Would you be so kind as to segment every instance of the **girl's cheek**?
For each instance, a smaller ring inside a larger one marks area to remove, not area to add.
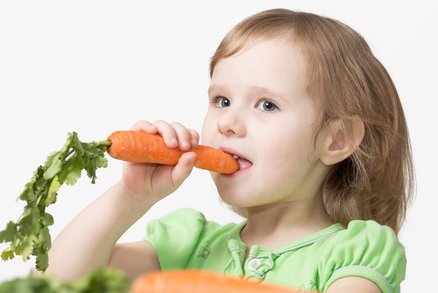
[[[211,116],[207,114],[207,115],[204,121],[202,129],[201,134],[202,143],[207,144],[207,145],[211,143],[211,138],[213,134],[215,126],[213,121],[214,121]]]

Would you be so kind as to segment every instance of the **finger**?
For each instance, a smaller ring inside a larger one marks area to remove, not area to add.
[[[141,121],[137,121],[131,128],[131,130],[141,130],[151,134],[154,134],[158,132],[157,128],[151,123],[147,121],[143,120],[139,120]]]
[[[178,122],[174,122],[171,124],[175,131],[177,136],[179,147],[182,151],[187,151],[191,148],[192,140],[190,131],[184,126]]]
[[[193,169],[194,164],[196,157],[196,153],[192,152],[187,152],[183,154],[179,160],[178,164],[173,168],[172,173],[171,175],[174,189],[177,189],[191,173]]]
[[[175,129],[168,123],[164,121],[160,120],[159,120],[152,124],[157,128],[157,132],[162,136],[165,143],[167,147],[171,148],[175,148],[178,147],[178,138]]]
[[[199,143],[199,139],[200,137],[197,131],[193,130],[194,129],[189,129],[191,136],[191,143],[192,147],[196,147]]]

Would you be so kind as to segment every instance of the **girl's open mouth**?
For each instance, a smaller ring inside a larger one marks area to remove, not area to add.
[[[242,157],[240,157],[237,155],[233,155],[234,159],[235,158],[239,165],[239,170],[236,171],[236,172],[244,170],[250,168],[252,165],[252,163],[248,160]]]
[[[252,167],[253,163],[249,160],[233,149],[225,147],[220,147],[218,148],[232,156],[237,162],[239,166],[239,169],[233,173],[231,174],[225,175],[227,176],[231,176],[239,174],[246,170],[250,169]]]

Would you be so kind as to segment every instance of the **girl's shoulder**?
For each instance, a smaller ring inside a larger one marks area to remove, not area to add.
[[[392,257],[396,254],[403,258],[404,258],[404,246],[402,245],[393,229],[387,226],[378,223],[372,220],[351,220],[347,226],[336,233],[331,237],[327,239],[325,246],[336,251],[339,251],[339,255],[352,256],[359,253],[364,256],[368,255],[373,256],[388,257]]]
[[[406,258],[404,246],[399,241],[396,234],[390,227],[382,225],[372,220],[353,220],[343,229],[339,231],[322,243],[321,247],[320,262],[320,274],[326,278],[324,283],[328,286],[338,279],[349,276],[361,276],[372,280],[379,285],[380,288],[389,288],[383,292],[397,292],[399,286],[405,275],[406,265]]]

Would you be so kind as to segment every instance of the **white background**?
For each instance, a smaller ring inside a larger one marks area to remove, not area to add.
[[[49,153],[60,148],[70,131],[77,131],[82,141],[103,140],[114,130],[129,128],[138,119],[178,121],[200,131],[207,103],[208,71],[209,59],[226,32],[244,17],[264,9],[280,7],[317,13],[343,21],[361,33],[368,41],[374,52],[390,73],[399,91],[405,110],[410,130],[417,176],[417,194],[400,237],[406,248],[408,260],[407,276],[402,288],[404,292],[418,292],[422,289],[432,289],[436,281],[437,248],[436,219],[437,192],[434,185],[437,147],[436,128],[438,121],[436,112],[437,100],[437,11],[432,2],[422,1],[265,1],[0,1],[0,163],[0,229],[10,220],[16,220],[22,212],[23,202],[15,202],[18,196],[38,165],[42,164]],[[156,206],[123,236],[123,241],[134,241],[143,238],[146,222],[180,207],[190,207],[203,211],[209,219],[222,223],[241,220],[219,201],[216,191],[207,172],[197,169],[176,193]],[[76,185],[61,188],[57,203],[48,209],[56,218],[51,230],[53,238],[83,208],[119,179],[122,163],[110,159],[109,167],[98,171],[98,182],[93,186],[85,175]],[[18,258],[12,261],[0,262],[0,281],[28,274],[33,267],[33,258],[27,263]]]

